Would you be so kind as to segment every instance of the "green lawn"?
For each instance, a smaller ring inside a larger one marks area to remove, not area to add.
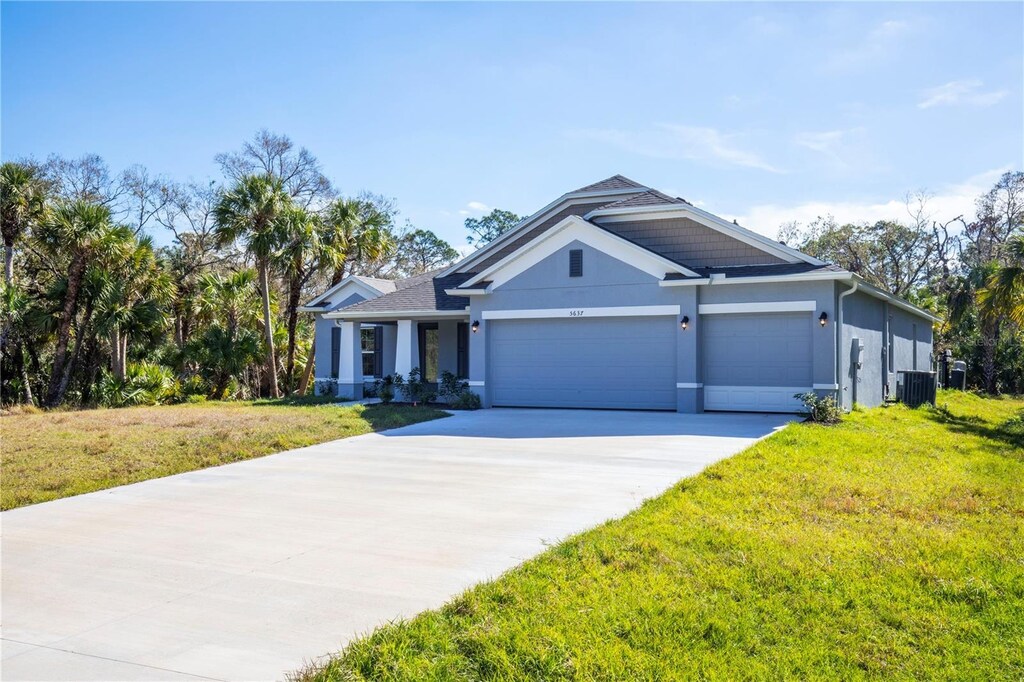
[[[18,414],[0,416],[0,504],[6,509],[241,460],[326,441],[402,426],[446,415],[432,408],[400,406],[342,407],[310,401],[213,402],[182,405]]]
[[[938,410],[889,407],[854,413],[837,428],[798,423],[643,505],[631,515],[571,538],[492,582],[473,588],[441,609],[383,628],[353,643],[329,662],[297,674],[303,680],[616,680],[854,678],[1017,680],[1024,678],[1024,401],[984,399],[969,394],[943,393]]]

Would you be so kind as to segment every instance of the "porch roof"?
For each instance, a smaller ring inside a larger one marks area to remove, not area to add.
[[[463,296],[454,296],[447,293],[445,289],[453,289],[471,277],[476,273],[460,273],[442,277],[425,277],[420,281],[409,286],[401,286],[396,291],[343,308],[332,312],[332,317],[343,317],[350,313],[361,316],[369,313],[394,314],[429,311],[436,312],[464,312],[470,303],[468,298]]]

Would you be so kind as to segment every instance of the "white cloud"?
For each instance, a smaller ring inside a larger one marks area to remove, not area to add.
[[[980,107],[985,107],[993,105],[1000,101],[1008,94],[1007,90],[980,91],[984,84],[979,80],[961,80],[952,81],[940,86],[926,90],[922,93],[923,99],[918,103],[918,108],[925,109],[937,106],[951,106],[961,104]]]
[[[858,143],[854,149],[856,140],[860,140],[865,132],[862,127],[818,132],[802,132],[794,135],[793,140],[795,144],[823,155],[833,162],[837,167],[845,169],[851,167],[850,158],[860,155],[863,145]]]
[[[485,204],[478,201],[471,201],[467,203],[465,208],[459,210],[458,214],[462,216],[469,216],[475,214],[482,214],[487,212],[491,209]]]
[[[843,69],[854,68],[886,57],[899,45],[911,28],[908,22],[890,19],[882,22],[871,29],[865,37],[859,38],[853,46],[833,53],[823,64],[828,69]]]
[[[694,160],[762,170],[775,173],[784,172],[765,161],[754,152],[741,148],[738,143],[741,135],[723,133],[714,128],[667,124],[659,124],[650,130],[638,131],[611,129],[586,129],[569,132],[571,136],[594,140],[615,146],[632,153],[653,158]]]
[[[874,201],[812,201],[789,206],[770,204],[752,206],[738,220],[741,225],[775,239],[780,225],[795,221],[805,225],[821,217],[832,215],[838,223],[863,223],[886,219],[909,220],[905,198],[903,194]],[[971,177],[960,183],[947,185],[940,191],[932,193],[927,203],[927,210],[933,219],[945,221],[962,215],[969,220],[974,214],[974,204],[977,197],[990,189],[1000,176],[1010,168],[1006,167],[991,170]]]

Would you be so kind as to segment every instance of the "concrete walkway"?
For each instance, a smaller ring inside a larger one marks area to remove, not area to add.
[[[740,450],[786,423],[786,416],[493,409],[467,413],[380,434],[371,434],[2,513],[2,680],[252,680],[275,679],[387,621],[438,606],[463,589],[505,571],[566,536],[625,513],[680,479]]]

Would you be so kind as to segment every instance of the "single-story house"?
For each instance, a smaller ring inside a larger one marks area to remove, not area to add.
[[[934,315],[867,283],[856,275],[668,195],[618,175],[564,194],[479,250],[446,269],[399,281],[349,276],[303,308],[316,314],[316,378],[318,390],[359,398],[377,377],[419,367],[429,382],[446,370],[464,378],[486,406],[596,408],[700,411],[799,411],[794,394],[810,391],[834,395],[843,407],[877,405],[895,392],[898,370],[930,370]]]

